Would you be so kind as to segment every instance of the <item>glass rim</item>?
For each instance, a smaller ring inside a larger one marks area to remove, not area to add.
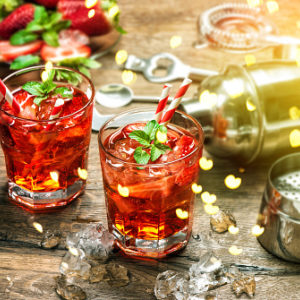
[[[27,121],[34,122],[44,124],[46,124],[50,122],[52,123],[55,121],[67,119],[80,112],[85,110],[93,101],[95,96],[95,88],[92,82],[87,76],[80,72],[74,69],[68,67],[60,66],[54,66],[51,68],[56,69],[66,70],[68,71],[77,73],[83,77],[88,83],[91,88],[92,92],[86,104],[78,110],[66,116],[60,117],[50,120],[37,120],[26,118],[21,117],[13,115],[4,110],[0,106],[0,111],[4,113],[8,116],[17,120],[24,121],[29,122]],[[38,66],[34,66],[21,69],[14,72],[6,76],[3,80],[4,83],[8,80],[15,76],[21,75],[21,74],[29,72],[34,71],[45,69],[45,65],[36,65]]]
[[[203,147],[204,143],[204,133],[203,129],[201,125],[196,119],[182,111],[178,110],[175,111],[175,113],[178,113],[184,116],[193,122],[196,126],[198,130],[201,134],[199,134],[201,139],[198,144],[193,151],[186,155],[177,159],[168,162],[156,164],[141,164],[125,161],[107,151],[103,144],[101,139],[101,135],[108,124],[113,121],[117,118],[127,114],[149,112],[154,112],[153,108],[149,109],[143,109],[145,110],[138,109],[134,109],[125,111],[113,117],[104,123],[99,131],[98,136],[98,142],[101,148],[105,153],[107,155],[125,164],[133,167],[154,168],[162,167],[168,165],[179,162],[193,155],[194,154]],[[168,124],[172,125],[176,125],[171,122]]]

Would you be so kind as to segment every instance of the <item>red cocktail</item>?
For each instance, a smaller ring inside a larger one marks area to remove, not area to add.
[[[136,130],[143,130],[148,120],[153,119],[153,112],[143,112],[133,111],[118,116],[106,123],[99,133],[100,154],[106,200],[109,230],[116,236],[119,247],[127,254],[141,256],[162,257],[183,247],[187,244],[191,233],[193,214],[193,208],[194,194],[191,188],[192,184],[198,180],[199,162],[203,146],[203,133],[200,125],[192,118],[180,112],[176,112],[173,118],[174,122],[167,126],[167,139],[163,143],[166,150],[154,161],[149,160],[148,164],[137,164],[134,155],[135,149],[142,145],[136,140],[129,137],[130,133]],[[150,146],[146,146],[144,151],[150,155],[151,141]]]
[[[66,205],[83,191],[87,175],[87,160],[91,129],[94,89],[89,79],[75,71],[63,68],[55,68],[56,76],[53,81],[56,87],[37,105],[37,96],[21,88],[29,81],[41,82],[41,73],[46,70],[42,67],[35,67],[15,72],[4,80],[9,89],[13,92],[15,98],[21,107],[20,115],[16,115],[7,102],[2,101],[0,109],[0,125],[1,141],[7,168],[9,195],[11,199],[35,210],[42,210]],[[58,98],[63,99],[63,105],[59,116],[50,120],[51,113]],[[75,87],[61,78],[61,74],[66,74],[65,78],[70,78],[67,74],[76,75],[79,84]]]

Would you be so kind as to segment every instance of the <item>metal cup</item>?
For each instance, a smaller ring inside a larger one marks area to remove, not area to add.
[[[264,248],[270,252],[286,260],[296,262],[300,262],[300,153],[295,153],[283,157],[275,162],[271,167],[269,171],[267,185],[264,193],[260,210],[259,219],[260,226],[264,226],[264,233],[257,238]]]

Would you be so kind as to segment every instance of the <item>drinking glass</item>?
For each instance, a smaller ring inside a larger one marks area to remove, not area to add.
[[[73,112],[68,115],[51,120],[37,120],[14,116],[3,108],[4,100],[0,108],[0,122],[1,144],[5,157],[8,180],[8,191],[10,199],[32,210],[45,210],[66,205],[78,196],[83,190],[85,186],[87,174],[88,149],[90,140],[94,95],[94,86],[86,76],[72,69],[61,67],[54,67],[56,74],[55,83],[73,88],[74,94],[72,105],[80,102],[80,97],[88,97],[84,106],[73,107]],[[14,93],[19,90],[27,81],[41,81],[41,73],[46,70],[44,66],[36,66],[14,72],[4,79],[6,86]],[[64,78],[71,77],[76,79],[77,83],[69,84]]]
[[[167,160],[163,163],[150,163],[143,165],[121,159],[108,149],[108,139],[118,139],[119,134],[125,130],[139,126],[154,118],[154,111],[142,111],[136,110],[123,113],[109,120],[101,129],[98,136],[101,163],[109,229],[115,235],[117,244],[127,255],[159,258],[165,256],[186,246],[190,237],[193,222],[194,194],[191,188],[192,184],[197,182],[199,169],[199,160],[202,154],[203,144],[203,131],[200,125],[196,120],[184,113],[176,111],[168,128],[168,137],[171,141],[178,132],[182,132],[194,138],[196,146],[190,153],[172,161]],[[121,155],[127,155],[130,147],[121,141],[116,144],[115,151],[121,150]]]

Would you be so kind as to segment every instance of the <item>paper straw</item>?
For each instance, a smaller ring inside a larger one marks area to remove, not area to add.
[[[0,94],[3,96],[13,109],[16,114],[18,114],[21,110],[21,108],[19,104],[15,99],[11,92],[10,91],[6,86],[0,78]]]
[[[179,89],[176,94],[174,98],[167,109],[167,110],[162,117],[160,121],[161,124],[166,125],[169,123],[175,112],[181,101],[183,96],[184,96],[192,81],[188,78],[185,78]]]
[[[171,84],[165,84],[162,91],[155,114],[155,120],[158,122],[160,122],[160,119],[166,106],[169,96],[169,92],[172,86]]]
[[[49,119],[50,120],[52,120],[58,118],[62,112],[63,107],[64,103],[65,103],[63,99],[59,98],[58,98],[55,103],[50,116]],[[54,123],[51,123],[47,125],[46,130],[51,130],[53,127]]]

